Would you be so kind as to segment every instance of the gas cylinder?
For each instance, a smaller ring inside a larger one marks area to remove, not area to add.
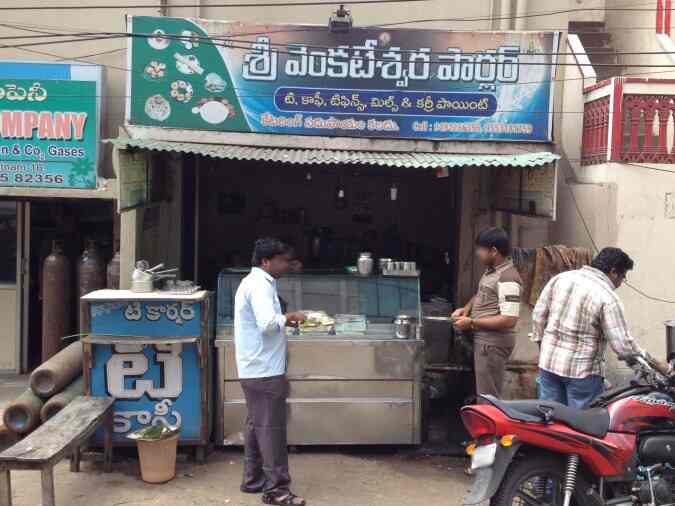
[[[106,285],[108,289],[119,289],[120,283],[120,252],[116,251],[114,255],[108,264],[107,269],[107,285]]]
[[[85,320],[84,306],[80,302],[81,297],[93,291],[105,288],[106,284],[105,264],[94,240],[88,240],[87,245],[83,253],[78,262],[78,296],[79,312],[78,326],[82,331],[82,324]]]
[[[42,362],[48,360],[62,348],[62,338],[70,334],[72,330],[72,291],[71,266],[67,258],[63,253],[63,244],[59,241],[54,241],[51,253],[43,261],[42,272]]]

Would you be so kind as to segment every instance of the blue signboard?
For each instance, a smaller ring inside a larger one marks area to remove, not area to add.
[[[144,302],[135,301],[115,302],[92,302],[91,307],[91,333],[96,334],[122,336],[139,336],[158,337],[199,336],[201,332],[201,305],[197,303],[170,301]]]
[[[135,430],[160,423],[180,427],[181,440],[189,439],[196,440],[201,436],[202,419],[199,357],[196,343],[162,345],[106,345],[98,344],[94,346],[91,392],[93,396],[111,396],[116,398],[114,409],[114,441],[126,441],[126,435]]]
[[[179,18],[133,16],[129,21],[131,73],[127,115],[130,124],[204,130],[333,136],[509,141],[551,141],[555,63],[560,39],[558,32],[458,32],[426,29],[374,28],[354,28],[346,33],[333,33],[324,26],[288,25],[264,25]]]
[[[181,440],[200,440],[203,424],[207,422],[202,419],[202,373],[198,343],[153,344],[94,344],[91,377],[91,393],[95,396],[110,396],[116,399],[114,407],[114,441],[126,441],[126,435],[137,429],[161,423],[180,427]],[[198,303],[179,302],[170,300],[154,302],[125,301],[95,302],[91,304],[91,330],[93,335],[155,337],[199,336],[202,305]]]

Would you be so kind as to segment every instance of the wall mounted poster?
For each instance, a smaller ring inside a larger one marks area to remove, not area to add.
[[[553,91],[556,57],[560,38],[558,32],[457,32],[436,30],[355,28],[347,33],[333,33],[325,26],[289,25],[264,25],[179,18],[134,16],[129,18],[131,77],[126,121],[135,125],[219,131],[362,137],[505,141],[551,141]]]

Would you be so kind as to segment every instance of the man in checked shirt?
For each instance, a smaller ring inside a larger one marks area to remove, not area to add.
[[[643,352],[629,332],[622,303],[615,291],[620,287],[626,278],[627,272],[633,269],[634,262],[622,249],[608,247],[601,250],[590,265],[578,270],[564,272],[550,280],[542,292],[533,312],[533,340],[540,345],[539,369],[540,389],[540,399],[559,402],[578,409],[584,409],[604,389],[605,353],[607,342],[619,357]],[[669,370],[667,366],[660,364],[661,372]]]

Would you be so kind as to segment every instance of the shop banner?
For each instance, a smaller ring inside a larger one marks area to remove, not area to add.
[[[28,79],[18,79],[6,78],[5,72],[0,82],[0,186],[91,189],[96,187],[98,150],[99,122],[98,100],[100,81],[90,80],[43,79],[39,77]],[[0,62],[0,70],[5,66]]]
[[[332,136],[509,141],[551,141],[553,90],[559,36],[557,32],[454,32],[437,30],[356,28],[346,33],[332,33],[326,26],[270,25],[159,17],[129,17],[128,28],[133,34],[130,46],[131,76],[127,115],[129,124],[203,130]]]

